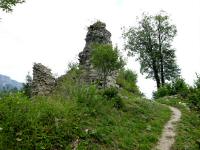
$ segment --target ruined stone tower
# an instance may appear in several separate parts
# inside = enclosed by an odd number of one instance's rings
[[[84,80],[86,83],[90,83],[96,81],[98,78],[98,74],[97,72],[93,67],[91,63],[91,52],[93,51],[92,46],[93,43],[104,44],[111,44],[112,46],[111,38],[111,34],[106,28],[106,24],[102,22],[98,21],[92,25],[88,27],[88,30],[85,41],[86,41],[85,47],[84,47],[83,51],[79,53],[79,58],[80,66],[84,71]],[[108,77],[107,82],[107,86],[115,86],[116,84],[115,78],[115,73],[113,73],[113,75]]]
[[[51,93],[53,89],[55,86],[55,79],[52,74],[50,69],[49,69],[40,63],[35,63],[33,67],[33,78],[31,88],[31,96],[45,96]]]

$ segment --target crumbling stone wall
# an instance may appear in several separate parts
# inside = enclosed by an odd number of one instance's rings
[[[33,67],[33,77],[31,89],[31,96],[45,96],[51,93],[54,88],[56,84],[55,78],[53,76],[50,69],[40,63],[35,63]]]
[[[112,46],[111,38],[111,34],[106,28],[106,24],[102,22],[98,21],[92,25],[88,27],[88,30],[85,41],[86,41],[85,47],[84,47],[83,51],[79,53],[79,57],[80,69],[81,67],[84,71],[83,80],[87,83],[95,82],[98,78],[98,74],[96,70],[93,67],[91,63],[91,52],[93,51],[92,46],[93,43],[104,44],[111,44]],[[116,73],[113,72],[113,75],[108,77],[107,84],[107,86],[116,86]]]

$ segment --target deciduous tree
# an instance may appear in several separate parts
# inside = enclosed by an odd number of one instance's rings
[[[169,16],[165,15],[162,11],[158,15],[152,16],[147,14],[143,14],[142,19],[138,21],[138,26],[129,28],[129,30],[124,32],[123,36],[125,40],[125,48],[128,52],[129,55],[137,55],[137,60],[140,62],[141,68],[140,70],[142,74],[145,73],[147,74],[146,78],[153,78],[156,82],[158,88],[164,85],[166,80],[170,81],[175,78],[179,76],[180,70],[176,63],[175,50],[173,49],[171,44],[177,31],[175,25],[171,25],[169,20]]]
[[[13,6],[15,6],[17,4],[25,2],[25,0],[0,0],[0,9],[4,10],[2,11],[11,12],[13,10]]]

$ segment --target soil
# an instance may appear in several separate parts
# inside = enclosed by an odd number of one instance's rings
[[[168,121],[164,127],[161,138],[159,140],[156,147],[155,146],[154,150],[170,150],[172,146],[175,141],[176,131],[176,126],[181,117],[181,113],[180,110],[174,107],[169,106],[170,110],[172,111],[172,115],[169,121]]]

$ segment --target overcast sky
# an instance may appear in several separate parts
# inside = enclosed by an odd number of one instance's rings
[[[114,45],[117,44],[122,48],[123,39],[121,37],[122,32],[121,27],[128,27],[136,24],[136,17],[141,15],[144,11],[153,14],[163,10],[167,12],[171,17],[173,23],[177,26],[178,34],[175,38],[173,45],[176,48],[177,62],[182,71],[182,76],[186,79],[187,83],[192,84],[195,77],[195,72],[200,72],[200,0],[26,0],[26,3],[15,7],[13,13],[8,13],[0,12],[1,21],[0,26],[0,74],[7,75],[16,80],[21,82],[25,82],[25,77],[28,71],[32,71],[33,62],[40,62],[52,69],[53,74],[63,75],[66,71],[68,62],[75,61],[78,59],[78,53],[82,51],[85,44],[84,40],[87,32],[87,27],[95,21],[100,20],[107,24],[107,28],[112,34],[112,41]],[[146,80],[139,72],[139,64],[135,62],[134,58],[130,58],[127,67],[137,72],[139,76],[138,83],[142,92],[143,92],[149,97],[154,89],[155,91],[155,83],[151,80]]]

